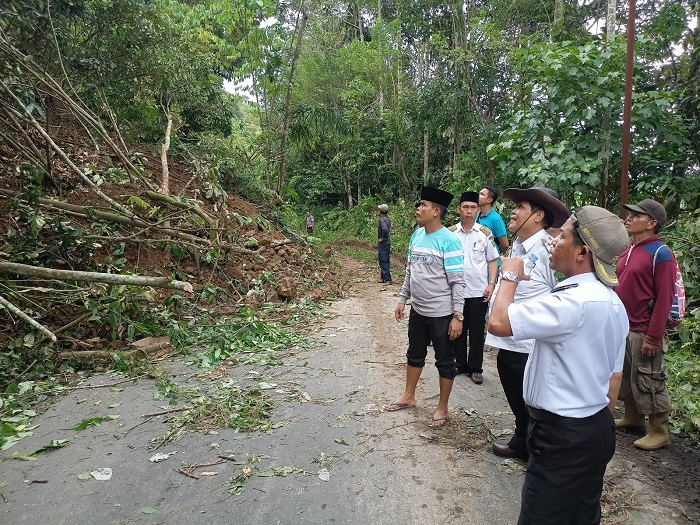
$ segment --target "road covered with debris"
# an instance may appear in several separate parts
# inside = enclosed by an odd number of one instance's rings
[[[514,422],[496,374],[496,351],[485,351],[484,383],[476,386],[466,375],[457,376],[450,402],[450,422],[436,430],[426,426],[437,401],[438,377],[430,356],[418,388],[418,407],[392,412],[383,409],[403,391],[405,374],[406,322],[392,319],[399,287],[374,284],[373,273],[358,263],[347,269],[358,274],[349,296],[330,305],[316,327],[309,327],[309,343],[286,350],[278,364],[232,364],[206,376],[180,356],[160,363],[168,374],[167,382],[146,376],[133,381],[100,374],[71,391],[33,421],[33,433],[14,445],[0,465],[0,522],[18,524],[214,524],[426,524],[430,523],[511,524],[517,521],[525,463],[493,456],[490,443],[511,433]],[[604,522],[641,524],[698,523],[697,501],[684,494],[664,494],[658,477],[673,471],[655,471],[656,488],[645,484],[650,468],[663,463],[659,454],[634,455],[630,450],[631,436],[618,435],[618,453],[608,469],[604,497]],[[227,404],[240,403],[239,411],[269,412],[269,423],[250,433],[217,424],[217,410],[207,394],[213,384],[219,393],[258,385],[258,398],[223,397]],[[153,394],[170,384],[197,393],[171,405]],[[219,412],[218,417],[232,417],[229,410]]]

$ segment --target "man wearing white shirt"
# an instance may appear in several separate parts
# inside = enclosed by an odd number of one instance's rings
[[[498,268],[499,254],[493,242],[493,234],[486,226],[476,223],[476,217],[479,212],[479,192],[470,191],[462,193],[457,210],[461,221],[453,228],[464,249],[464,275],[465,279],[464,322],[463,331],[455,342],[455,359],[458,373],[466,373],[475,384],[483,384],[483,356],[486,316],[488,304],[495,287]],[[467,334],[469,342],[467,350]]]
[[[554,271],[549,266],[549,245],[552,239],[545,231],[551,227],[559,228],[569,218],[569,212],[553,190],[542,187],[524,189],[507,189],[503,195],[517,204],[511,213],[508,230],[515,235],[510,256],[524,259],[528,266],[530,279],[520,285],[515,294],[515,303],[522,303],[537,297],[549,294],[557,283]],[[523,381],[526,362],[534,344],[534,339],[516,340],[511,336],[505,337],[488,332],[485,343],[498,349],[497,366],[500,380],[510,407],[515,417],[515,433],[508,443],[493,442],[492,449],[497,456],[527,460],[528,456],[526,439],[529,415],[523,399]],[[497,297],[499,284],[495,293]]]
[[[529,461],[522,492],[519,525],[599,525],[601,517],[600,505],[605,469],[615,450],[615,426],[612,416],[621,383],[626,340],[629,324],[624,306],[612,288],[617,285],[613,263],[627,244],[626,230],[617,216],[597,206],[585,206],[575,212],[563,226],[560,236],[553,240],[549,265],[567,277],[551,293],[520,303],[514,300],[519,287],[528,282],[523,259],[516,257],[503,259],[500,289],[493,303],[489,323],[489,332],[500,337],[512,337],[519,341],[530,339],[535,341],[525,372],[523,394],[530,418],[527,435]]]

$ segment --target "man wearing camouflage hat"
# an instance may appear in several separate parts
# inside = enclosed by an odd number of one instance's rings
[[[500,291],[494,301],[489,322],[489,332],[501,336],[512,336],[516,340],[534,339],[535,343],[526,367],[523,392],[530,418],[528,429],[529,462],[522,491],[519,525],[599,524],[601,518],[600,503],[605,469],[615,450],[615,430],[612,415],[621,381],[628,321],[624,305],[612,289],[617,283],[613,263],[627,243],[626,231],[618,217],[604,209],[594,206],[584,206],[575,212],[562,227],[560,236],[553,240],[549,266],[566,277],[552,292],[521,303],[514,303],[517,284],[528,280],[522,258],[503,258]]]

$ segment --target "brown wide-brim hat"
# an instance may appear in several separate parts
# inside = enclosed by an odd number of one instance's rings
[[[559,228],[567,221],[570,216],[570,212],[564,204],[558,199],[558,195],[555,191],[545,187],[532,187],[523,189],[513,188],[506,189],[504,192],[505,197],[516,203],[523,201],[534,203],[549,211],[553,217],[553,221],[550,227]]]

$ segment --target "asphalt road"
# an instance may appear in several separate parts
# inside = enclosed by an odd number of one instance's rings
[[[269,433],[246,434],[223,429],[211,434],[194,433],[155,451],[152,439],[165,435],[168,415],[146,418],[142,415],[163,410],[165,401],[154,399],[155,383],[150,378],[120,385],[121,390],[98,388],[73,390],[35,420],[35,433],[2,454],[31,452],[54,440],[73,438],[71,445],[39,455],[36,461],[7,460],[0,463],[0,524],[199,524],[449,524],[511,524],[517,521],[525,465],[493,456],[489,442],[511,432],[513,422],[495,371],[495,352],[485,352],[485,384],[475,386],[467,376],[457,376],[450,405],[451,421],[442,429],[429,429],[426,424],[436,403],[438,380],[433,361],[429,360],[419,384],[417,408],[388,413],[381,409],[404,389],[406,323],[392,320],[398,287],[381,287],[364,282],[359,293],[331,305],[326,321],[314,333],[312,346],[292,350],[279,367],[235,366],[215,381],[249,385],[262,381],[276,386],[267,391],[276,400],[272,420],[285,425]],[[184,386],[200,385],[199,370],[173,359],[163,364],[171,371],[172,379]],[[181,463],[212,463],[223,453],[236,459],[196,470],[211,473],[196,480],[176,471]],[[651,524],[670,523],[659,510],[638,513],[619,523]],[[83,419],[119,413],[119,418],[81,431],[67,430]],[[79,479],[99,468],[112,468],[110,480]],[[251,473],[236,496],[227,491],[246,467]],[[91,378],[88,385],[113,384],[116,378],[104,375]],[[156,452],[175,453],[160,463],[148,461]],[[616,468],[624,473],[623,461]]]

